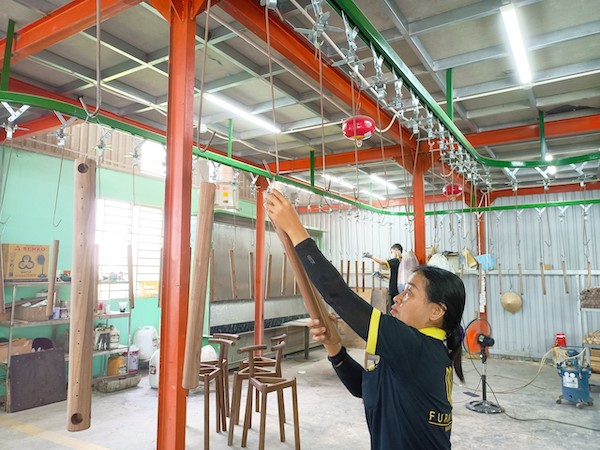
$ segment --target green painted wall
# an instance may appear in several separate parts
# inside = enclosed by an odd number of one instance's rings
[[[5,169],[3,175],[6,189],[0,217],[3,243],[26,243],[51,245],[53,240],[60,240],[58,268],[62,270],[71,268],[72,249],[73,181],[73,161],[63,159],[61,171],[61,159],[6,147],[0,147],[0,151],[5,150]],[[97,192],[100,197],[132,202],[133,196],[134,186],[131,174],[100,168],[97,173]],[[156,298],[137,298],[131,316],[131,340],[136,329],[147,324],[159,330],[160,314]],[[164,182],[158,179],[135,176],[135,202],[162,208],[164,201]],[[38,336],[59,338],[67,326],[59,325],[14,329],[12,336],[33,338]],[[127,319],[116,319],[111,322],[121,331],[121,343],[127,343]],[[43,287],[18,288],[16,298],[27,298]],[[94,359],[94,377],[103,373],[103,356]],[[59,291],[59,299],[70,299],[70,287],[62,286]],[[12,288],[5,287],[5,297],[7,304],[12,298]],[[9,331],[8,327],[0,327],[0,337],[8,337]],[[4,395],[4,384],[0,382],[0,395]],[[114,311],[118,309],[117,300],[111,306]],[[58,201],[56,198],[58,185]]]

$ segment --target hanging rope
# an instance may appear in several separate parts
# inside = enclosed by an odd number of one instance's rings
[[[200,79],[200,94],[198,112],[198,123],[196,133],[196,139],[197,147],[200,152],[206,151],[216,133],[213,133],[209,141],[203,149],[200,145],[200,134],[202,118],[205,78],[205,72],[208,50],[209,28],[209,23],[211,4],[211,0],[208,0],[205,14],[204,37],[204,43],[202,59],[202,65]]]
[[[64,159],[64,148],[61,148],[61,155],[59,167],[59,171],[56,190],[54,205],[53,213],[53,217],[52,221],[53,227],[57,228],[63,220],[61,219],[56,223],[57,204],[58,206],[59,193],[61,182],[62,171]]]
[[[97,116],[100,110],[102,102],[101,77],[101,0],[96,0],[96,107],[94,111],[90,113],[84,100],[83,97],[78,98],[86,114],[86,120],[93,119]]]
[[[543,295],[546,295],[547,291],[546,290],[545,276],[544,259],[545,261],[544,254],[544,238],[542,214],[543,214],[546,208],[535,208],[538,213],[539,235],[540,257],[540,271]]]
[[[2,143],[2,158],[0,170],[0,173],[3,178],[2,181],[1,191],[0,206],[0,224],[4,227],[7,223],[10,217],[3,221],[1,219],[3,212],[5,197],[8,181],[13,152],[13,147],[10,147],[10,152],[7,165],[6,170],[4,170],[5,159],[6,149],[5,144],[5,140]],[[3,229],[1,234],[3,234],[4,228]]]
[[[523,279],[521,260],[521,252],[520,229],[520,221],[523,210],[518,210],[517,208],[516,213],[516,218],[515,225],[516,229],[517,249],[518,269],[519,277],[519,292],[521,296],[524,294]],[[513,194],[515,198],[515,206],[518,206],[518,200],[517,191],[515,190]]]
[[[561,258],[561,264],[563,273],[563,277],[565,292],[567,294],[569,294],[569,288],[567,272],[566,259],[566,248],[565,244],[566,240],[564,225],[565,212],[566,212],[569,206],[561,207],[559,205],[559,235]]]

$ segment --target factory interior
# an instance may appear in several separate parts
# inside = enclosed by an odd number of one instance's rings
[[[0,0],[0,449],[308,449],[398,449],[384,439],[405,438],[418,420],[393,417],[396,397],[383,395],[376,409],[383,419],[373,418],[367,389],[369,377],[391,371],[381,335],[406,318],[400,312],[425,267],[437,267],[464,285],[464,308],[458,320],[463,381],[454,360],[444,387],[451,413],[444,417],[446,449],[558,449],[600,446],[600,175],[600,3],[591,0]],[[348,299],[371,312],[368,333],[324,292],[304,248],[282,224],[295,214],[333,270]],[[362,369],[361,399],[342,383],[330,346],[313,339],[310,319],[327,322],[327,333]],[[409,362],[429,359],[397,337],[388,345],[402,347],[407,359],[392,362],[415,376],[423,371]],[[268,214],[277,190],[296,213],[277,219]],[[407,320],[397,329],[434,342],[424,329]],[[373,427],[373,419],[403,424],[388,435]],[[424,435],[407,448],[438,448]],[[438,340],[450,352],[451,330]]]

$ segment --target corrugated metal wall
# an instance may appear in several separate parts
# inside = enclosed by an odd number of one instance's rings
[[[500,302],[499,274],[497,268],[488,272],[485,277],[486,285],[488,316],[496,343],[491,353],[522,357],[539,358],[551,348],[557,333],[565,333],[569,345],[580,345],[583,331],[600,330],[600,313],[581,313],[579,309],[579,294],[588,284],[588,260],[593,268],[589,282],[593,286],[600,286],[600,205],[573,205],[561,207],[543,207],[545,203],[597,199],[598,192],[583,192],[521,197],[500,199],[492,206],[507,206],[541,204],[538,208],[523,208],[485,212],[478,217],[474,212],[442,214],[442,211],[459,209],[465,206],[457,201],[429,206],[428,210],[438,212],[426,218],[427,245],[436,245],[438,251],[458,251],[467,246],[477,256],[477,220],[483,220],[488,234],[486,249],[502,267],[502,291],[520,291],[519,265],[521,266],[523,293],[523,309],[513,314],[504,310]],[[361,254],[367,250],[382,258],[388,256],[390,245],[399,241],[407,250],[413,247],[413,222],[404,217],[379,215],[363,211],[350,210],[316,214],[306,214],[301,217],[305,224],[326,230],[322,249],[338,268],[341,260],[362,261]],[[462,275],[468,294],[464,317],[465,325],[472,320],[478,309],[478,271],[466,268]],[[547,265],[545,272],[546,294],[543,293],[540,261]]]

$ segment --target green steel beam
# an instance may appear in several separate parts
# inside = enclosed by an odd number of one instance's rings
[[[314,150],[310,150],[309,154],[310,162],[310,186],[314,188],[315,178],[315,154]]]
[[[443,123],[445,128],[454,135],[456,141],[462,145],[470,154],[482,164],[493,167],[532,168],[549,165],[546,161],[541,160],[523,161],[511,161],[488,158],[478,153],[458,128],[404,63],[375,27],[371,23],[359,7],[351,0],[326,0],[339,15],[344,13],[350,25],[358,29],[360,38],[368,45],[372,45],[379,56],[383,56],[385,65],[403,79],[405,85],[410,87],[424,105]],[[553,161],[551,165],[560,166],[574,164],[600,159],[600,151],[595,151],[583,155],[561,158]]]
[[[4,57],[3,65],[1,74],[0,85],[0,90],[7,90],[8,86],[10,70],[10,65],[12,53],[13,42],[15,23],[12,19],[9,19],[6,37]]]
[[[269,179],[309,191],[314,193],[352,206],[384,215],[397,216],[413,216],[411,212],[393,211],[349,199],[343,196],[308,185],[295,179],[273,174],[269,171],[242,161],[236,160],[227,156],[209,151],[200,151],[197,147],[193,147],[193,153],[200,157]],[[14,102],[22,105],[26,104],[86,120],[88,116],[83,108],[68,103],[33,95],[4,91],[0,91],[0,101]],[[159,132],[153,131],[114,117],[110,117],[101,112],[93,121],[102,125],[166,145],[166,137]],[[425,212],[426,215],[477,212],[548,207],[566,206],[582,204],[600,204],[600,199],[579,200],[502,206],[490,207],[470,208]]]

